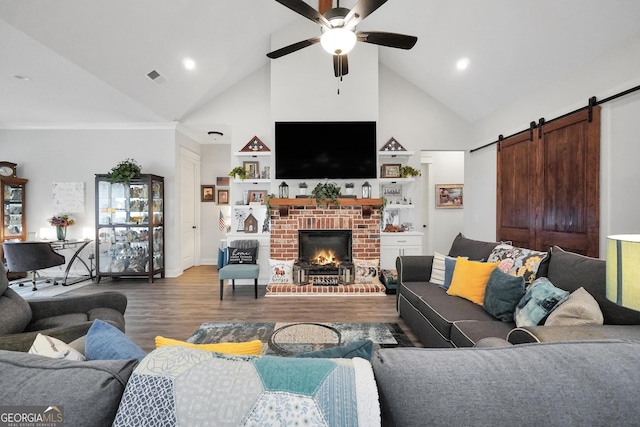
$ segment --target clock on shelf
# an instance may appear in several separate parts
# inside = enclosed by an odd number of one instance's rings
[[[15,177],[17,176],[16,172],[16,168],[17,164],[15,163],[5,161],[1,161],[0,164],[0,176],[5,177]]]

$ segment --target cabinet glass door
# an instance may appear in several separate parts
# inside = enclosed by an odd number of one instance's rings
[[[2,189],[4,197],[3,198],[4,202],[3,211],[4,222],[3,226],[4,230],[4,240],[19,238],[23,238],[23,186],[19,184],[4,183]]]

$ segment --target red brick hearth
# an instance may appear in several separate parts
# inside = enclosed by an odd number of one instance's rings
[[[298,230],[348,229],[352,230],[352,257],[362,259],[380,259],[380,211],[378,207],[365,206],[363,215],[363,206],[355,204],[332,206],[321,208],[314,205],[290,206],[288,210],[276,209],[272,210],[271,223],[270,258],[283,260],[298,259]],[[288,212],[285,217],[282,212]]]

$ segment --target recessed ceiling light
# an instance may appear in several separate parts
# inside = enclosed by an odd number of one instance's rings
[[[24,75],[14,75],[13,77],[19,80],[25,81],[29,81],[33,80],[28,76]]]
[[[190,58],[186,58],[183,60],[183,64],[186,69],[190,70],[194,69],[196,64],[194,60]]]
[[[467,57],[463,58],[462,58],[457,61],[456,66],[458,69],[459,70],[464,70],[468,68],[470,62],[469,58],[465,58]]]

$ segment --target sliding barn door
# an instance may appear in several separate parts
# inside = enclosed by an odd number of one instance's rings
[[[512,240],[515,245],[545,251],[554,244],[567,250],[595,257],[599,257],[599,182],[600,160],[600,107],[594,107],[591,112],[585,110],[540,126],[532,132],[525,132],[504,140],[500,143],[498,152],[497,239],[502,240]]]
[[[511,241],[515,246],[531,248],[535,245],[535,193],[536,187],[530,185],[531,177],[536,175],[536,168],[539,163],[536,157],[536,151],[532,133],[526,131],[501,141],[498,146],[497,185],[497,231],[498,239],[502,241]]]

